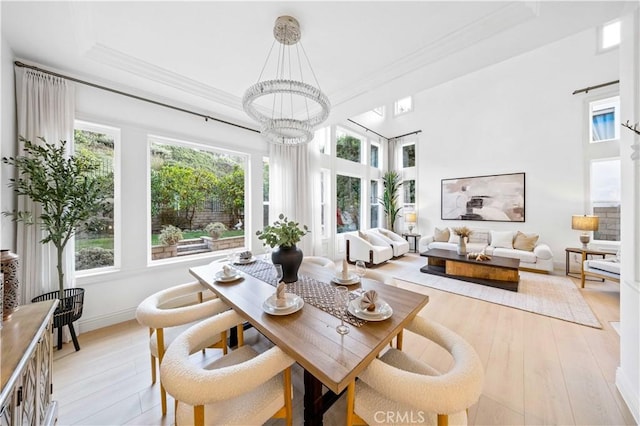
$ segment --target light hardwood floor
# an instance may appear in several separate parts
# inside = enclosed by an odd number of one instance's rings
[[[477,404],[469,409],[470,425],[538,425],[542,424],[583,425],[634,425],[634,421],[615,387],[615,371],[619,363],[619,336],[609,322],[619,321],[619,286],[613,283],[589,282],[581,292],[603,325],[603,329],[596,329],[400,281],[401,287],[429,294],[430,302],[420,315],[436,320],[460,334],[476,348],[485,368],[484,390]],[[54,397],[60,404],[58,425],[173,425],[172,401],[166,418],[161,416],[158,385],[151,386],[148,347],[148,330],[130,321],[84,334],[79,337],[82,350],[75,353],[72,344],[65,344],[62,350],[54,353]],[[442,350],[424,342],[407,332],[405,336],[404,350],[426,360],[438,368],[445,370],[451,361]],[[302,425],[302,373],[298,367],[294,372],[294,424]],[[339,425],[344,423],[345,405],[343,396],[325,416],[325,425]],[[247,334],[247,344],[264,347],[270,343],[254,331]],[[208,350],[206,355],[194,355],[199,360],[218,356],[219,350]],[[283,421],[272,420],[269,424],[280,425]]]

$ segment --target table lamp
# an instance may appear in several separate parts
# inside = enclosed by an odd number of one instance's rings
[[[405,214],[405,222],[406,222],[408,226],[409,232],[411,234],[415,224],[417,220],[416,213],[414,212],[410,212]]]
[[[580,240],[583,245],[583,249],[586,249],[588,244],[590,240],[590,236],[589,231],[597,231],[599,227],[599,216],[581,215],[572,215],[572,229],[584,231],[580,236]]]

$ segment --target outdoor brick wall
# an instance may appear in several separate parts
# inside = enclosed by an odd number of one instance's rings
[[[205,243],[210,251],[217,251],[226,250],[244,247],[244,236],[224,238],[214,240],[208,237],[203,237],[199,239],[200,243]],[[158,245],[152,247],[152,260],[166,259],[167,258],[178,256],[177,246],[170,246]],[[180,256],[189,255],[189,251],[181,251]],[[185,243],[191,242],[195,240],[189,240],[187,241],[181,241],[179,245],[186,245]],[[195,246],[199,244],[194,244]]]
[[[177,246],[173,245],[173,246],[158,245],[152,247],[152,259],[155,260],[168,258],[177,256]]]
[[[594,240],[616,241],[620,241],[620,206],[616,206],[612,207],[594,207],[594,214],[599,217],[599,230],[594,232]]]

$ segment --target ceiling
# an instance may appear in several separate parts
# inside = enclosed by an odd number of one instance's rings
[[[17,58],[97,83],[185,106],[218,117],[256,127],[241,109],[241,99],[245,89],[256,81],[273,41],[273,24],[277,16],[292,15],[300,21],[303,44],[322,89],[329,97],[333,107],[330,121],[339,121],[392,101],[616,18],[638,2],[593,1],[581,2],[418,1],[406,2],[310,2],[306,1],[272,2],[211,1],[189,2],[19,2],[2,1],[2,34],[13,50]]]

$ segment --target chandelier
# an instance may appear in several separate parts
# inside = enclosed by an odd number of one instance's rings
[[[327,119],[330,109],[329,99],[321,90],[303,46],[300,41],[301,35],[299,22],[291,16],[280,16],[276,20],[273,32],[275,38],[257,82],[246,90],[242,102],[244,111],[261,126],[261,132],[270,143],[293,145],[305,144],[312,140],[315,127]],[[275,63],[275,79],[260,81],[269,64],[273,65],[272,55],[276,41],[280,43]],[[304,82],[303,68],[308,69],[315,82],[315,86]]]

